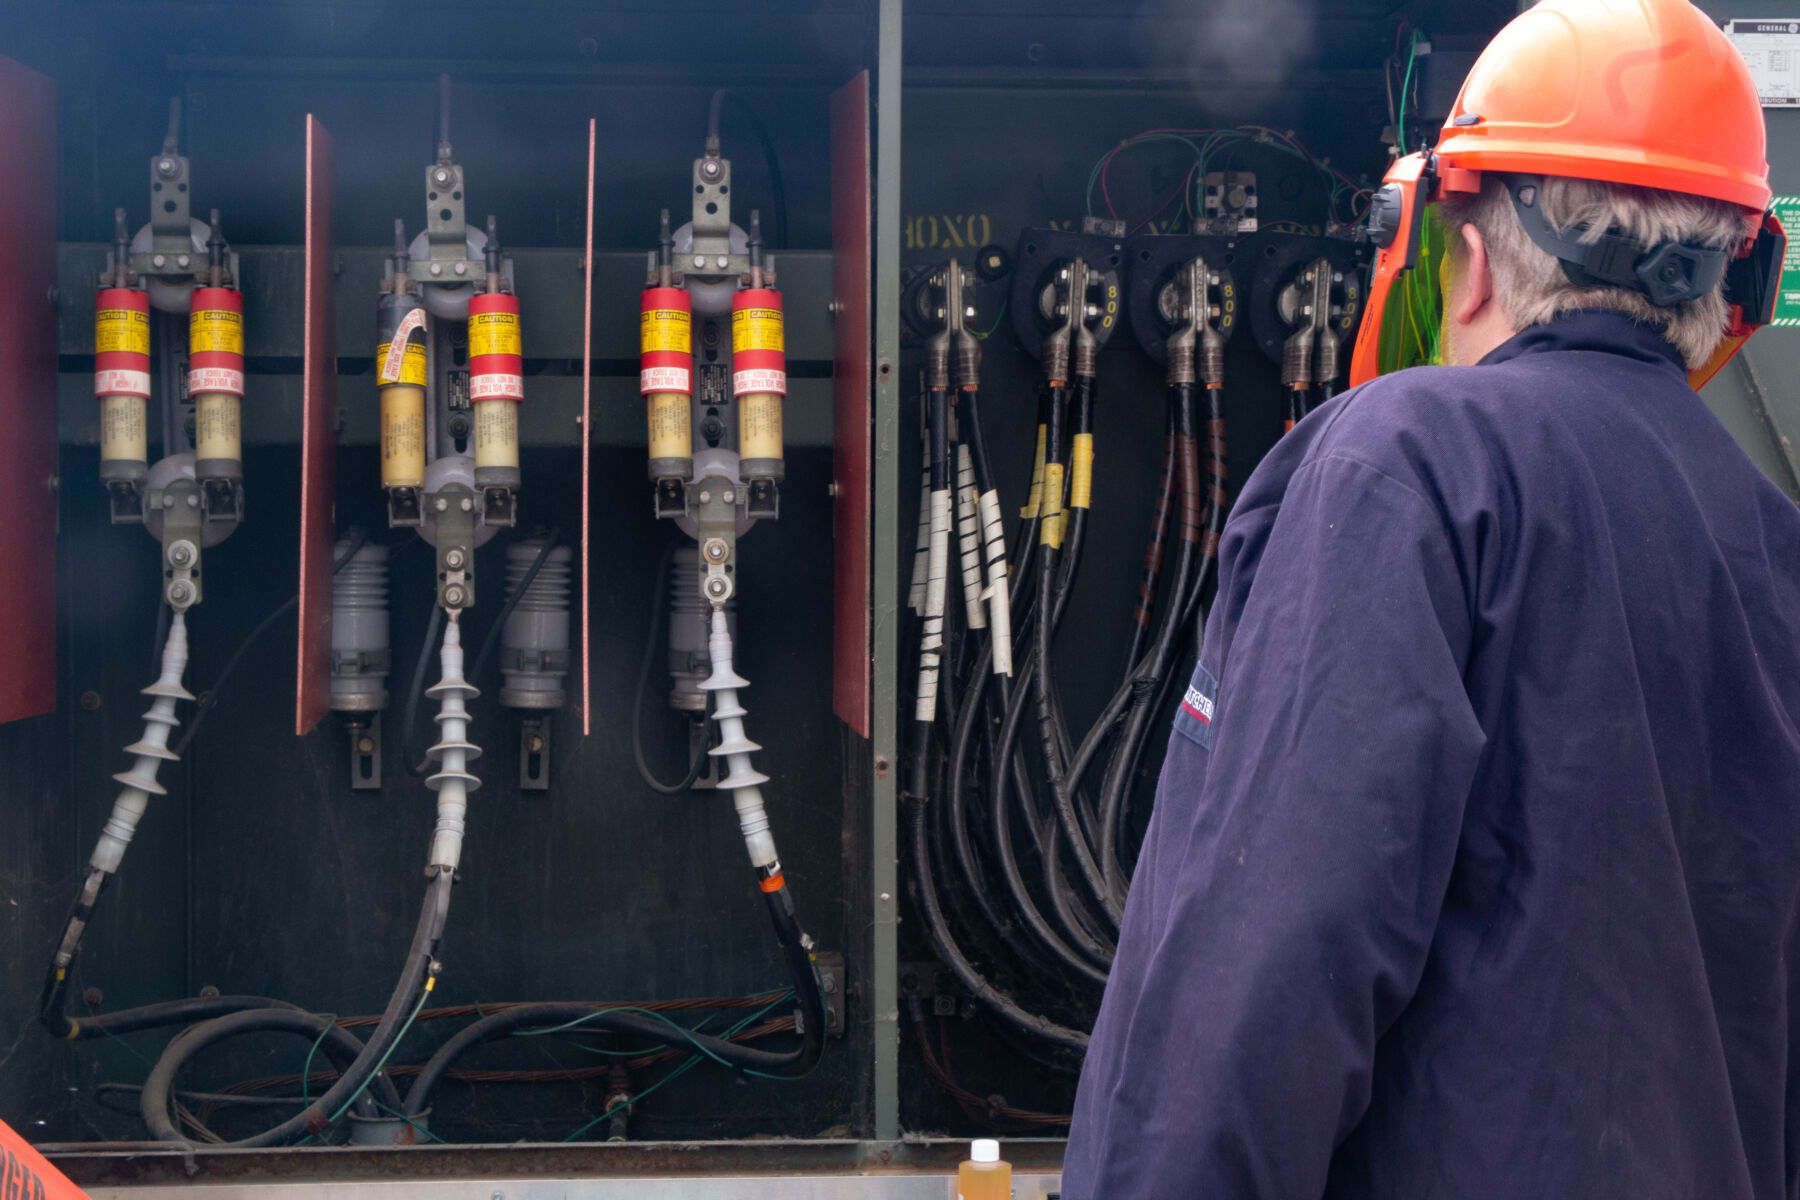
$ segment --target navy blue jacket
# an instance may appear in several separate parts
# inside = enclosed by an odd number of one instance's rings
[[[1063,1181],[1066,1200],[1365,1197],[1548,1200],[1793,1198],[1800,1169],[1800,947],[1800,512],[1758,472],[1690,388],[1673,347],[1620,314],[1589,311],[1522,332],[1475,367],[1408,370],[1345,394],[1286,436],[1247,483],[1222,542],[1218,593],[1195,678],[1181,705],[1076,1106]]]

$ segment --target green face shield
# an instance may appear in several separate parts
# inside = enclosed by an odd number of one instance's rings
[[[1454,265],[1448,254],[1448,231],[1437,214],[1435,206],[1427,207],[1419,226],[1419,244],[1414,266],[1402,273],[1389,290],[1380,318],[1378,341],[1379,374],[1383,375],[1414,366],[1443,364],[1446,360],[1443,336]]]

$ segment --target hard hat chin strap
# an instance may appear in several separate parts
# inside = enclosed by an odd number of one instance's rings
[[[1727,249],[1669,241],[1648,248],[1637,240],[1608,231],[1593,241],[1584,238],[1590,227],[1583,225],[1573,226],[1560,235],[1553,229],[1540,204],[1543,188],[1543,176],[1510,176],[1506,184],[1522,226],[1537,246],[1558,259],[1568,280],[1579,286],[1596,287],[1609,286],[1640,292],[1656,307],[1671,307],[1710,294],[1721,282],[1732,253]]]

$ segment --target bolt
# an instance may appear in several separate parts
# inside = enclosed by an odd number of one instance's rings
[[[463,586],[453,584],[445,587],[443,597],[445,606],[451,608],[458,608],[462,606],[465,600],[465,594]]]
[[[878,756],[875,761],[875,771],[878,778],[885,778],[888,774],[891,768],[890,760],[885,756]]]
[[[430,274],[433,276],[441,276],[442,272],[442,264],[438,263],[433,263],[430,267]]]
[[[543,737],[536,735],[532,735],[528,740],[528,748],[531,753],[541,753],[544,747]]]
[[[448,500],[442,496],[435,499],[435,510],[439,512],[444,512],[448,510]]]
[[[730,584],[725,578],[715,576],[707,580],[705,586],[706,595],[712,600],[721,600],[726,598],[729,592]]]
[[[197,495],[189,493],[186,498],[186,503],[188,507],[198,507],[199,499]]]
[[[90,690],[82,693],[79,699],[80,707],[86,711],[97,711],[103,702],[98,692]]]
[[[729,262],[728,256],[724,255],[718,255],[715,261],[718,268],[722,270],[728,266]]]
[[[194,597],[194,591],[192,583],[184,579],[173,581],[168,588],[168,599],[172,606],[185,606],[191,603]]]
[[[97,1008],[104,1002],[103,992],[97,987],[89,987],[84,990],[82,997],[84,1005],[90,1008]]]
[[[467,512],[472,511],[473,503],[471,498],[467,497],[463,497],[459,502],[460,511]]]
[[[360,754],[372,754],[375,749],[373,739],[365,736],[358,739],[357,748]]]
[[[725,489],[722,494],[722,499],[724,503],[731,504],[735,502],[735,495],[733,489]]]
[[[153,266],[159,268],[165,265],[166,259],[164,255],[157,254],[152,257]]]
[[[711,502],[711,494],[709,490],[703,489],[699,494],[699,499],[702,504],[707,504]]]
[[[171,508],[175,505],[176,499],[174,495],[165,493],[162,498],[162,506],[165,508]]]
[[[440,166],[433,171],[433,182],[440,186],[448,186],[452,178],[451,172],[448,168]]]
[[[704,551],[706,558],[713,562],[723,562],[728,555],[728,547],[724,540],[719,538],[711,538],[705,544]]]
[[[220,995],[220,989],[214,985],[209,984],[204,986],[199,990],[199,995],[204,998],[212,998]]]
[[[467,263],[460,261],[455,264],[454,269],[455,274],[460,276],[466,274],[467,270]]]
[[[169,547],[168,558],[171,565],[178,567],[186,567],[193,561],[194,549],[191,543],[184,541],[180,541]]]
[[[718,158],[704,158],[700,166],[700,174],[707,179],[716,179],[722,172],[722,163]]]
[[[834,498],[840,496],[842,492],[841,486],[838,482],[834,481],[829,484],[827,489],[828,495]]]
[[[829,315],[835,315],[842,310],[841,302],[835,298],[828,302],[827,310]]]
[[[696,269],[704,269],[706,260],[704,255],[698,254],[694,256],[694,265]]]
[[[885,903],[891,901],[891,893],[881,892],[878,897],[881,902]]]
[[[190,256],[186,254],[182,254],[177,257],[177,266],[184,269],[189,267],[191,261]]]
[[[464,565],[466,560],[464,552],[461,548],[451,548],[446,551],[444,558],[446,567],[453,569],[461,569]]]

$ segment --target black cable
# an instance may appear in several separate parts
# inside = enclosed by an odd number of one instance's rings
[[[453,873],[439,870],[429,884],[404,968],[379,1023],[329,1089],[299,1114],[262,1133],[225,1144],[238,1149],[282,1144],[302,1134],[320,1135],[372,1078],[413,1017],[435,970],[434,953],[446,921]],[[308,1019],[311,1015],[280,1009],[264,1009],[221,1017],[189,1029],[170,1043],[152,1070],[141,1098],[144,1116],[154,1138],[163,1141],[183,1141],[168,1119],[169,1101],[175,1075],[186,1061],[215,1041],[254,1029],[294,1027],[293,1018]],[[370,1086],[382,1086],[379,1077]]]
[[[612,1032],[679,1049],[693,1049],[741,1069],[784,1078],[797,1078],[810,1072],[822,1053],[827,1011],[805,937],[799,928],[790,896],[784,886],[768,896],[771,919],[793,980],[801,1015],[799,1026],[802,1046],[787,1052],[769,1051],[677,1027],[640,1013],[609,1011],[601,1004],[566,1002],[521,1005],[488,1015],[463,1028],[432,1055],[409,1088],[403,1111],[411,1119],[427,1111],[431,1092],[453,1062],[475,1046],[525,1027],[562,1025],[579,1020],[581,1030]]]
[[[680,544],[672,543],[664,553],[654,577],[645,647],[641,661],[631,719],[631,741],[635,765],[643,783],[659,795],[675,795],[689,790],[698,779],[708,758],[708,740],[704,733],[707,718],[703,714],[701,743],[686,776],[679,784],[671,785],[661,782],[650,767],[642,744],[642,714],[654,660],[661,615],[667,608],[666,594],[672,583],[675,556]]]
[[[231,1013],[193,1026],[177,1036],[155,1065],[139,1093],[139,1110],[152,1137],[158,1141],[185,1141],[171,1115],[174,1074],[204,1048],[233,1037],[262,1032],[287,1032],[317,1040],[319,1052],[342,1072],[350,1069],[366,1046],[336,1024],[334,1017],[285,1008],[268,1008]],[[358,1115],[370,1118],[380,1117],[379,1103],[396,1110],[400,1101],[391,1081],[383,1073],[357,1100]]]
[[[938,495],[951,490],[949,459],[949,392],[947,386],[933,385],[927,392],[927,427],[929,442],[930,487],[934,523]],[[932,714],[921,720],[916,714],[912,724],[912,745],[910,750],[907,789],[912,796],[924,797],[929,794],[928,762],[931,733],[936,723],[935,707]],[[933,675],[935,689],[941,694],[951,673],[944,668],[949,656],[945,655],[942,634],[946,618],[941,614],[937,617],[939,637],[935,650],[938,662]],[[919,683],[922,690],[930,671],[925,659],[933,651],[929,644],[931,616],[926,614],[920,649]],[[934,584],[941,585],[944,594],[943,605],[947,613],[948,563],[946,559],[944,580],[927,579],[927,593]]]
[[[926,919],[927,934],[939,958],[948,966],[966,991],[980,1000],[1005,1021],[1028,1033],[1072,1049],[1085,1050],[1089,1040],[1087,1035],[1024,1009],[1016,1001],[977,972],[956,943],[945,921],[932,878],[924,810],[926,802],[914,801],[908,810],[918,898]]]
[[[506,622],[528,590],[560,539],[560,528],[553,527],[543,534],[544,543],[516,587],[508,596],[488,629],[474,661],[474,667],[467,677],[472,684],[479,687],[487,665],[501,638]]]
[[[789,222],[785,188],[778,157],[765,124],[754,108],[740,96],[726,89],[718,89],[713,92],[708,105],[707,142],[708,149],[716,149],[719,144],[722,106],[727,100],[739,111],[759,144],[768,176],[776,223],[766,240],[769,249],[784,249],[788,247]]]

